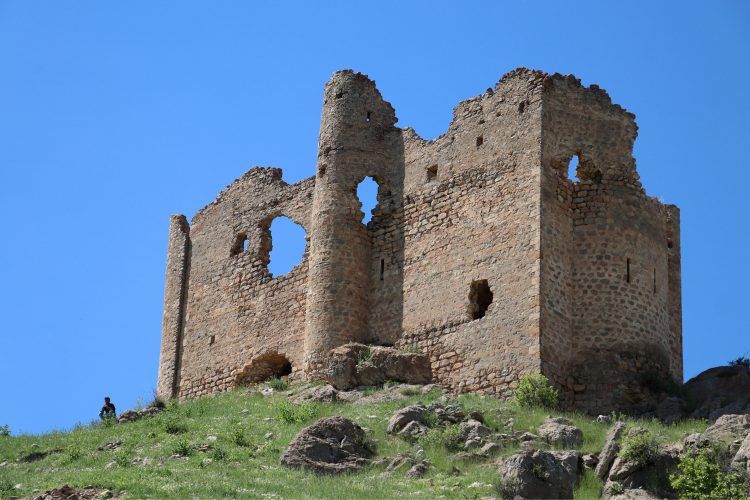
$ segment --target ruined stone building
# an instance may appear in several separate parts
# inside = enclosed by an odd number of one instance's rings
[[[411,128],[397,128],[395,112],[367,76],[347,70],[335,73],[325,87],[315,176],[290,185],[283,181],[280,168],[253,168],[231,184],[189,221],[182,214],[171,217],[158,391],[164,397],[188,398],[275,376],[313,379],[325,372],[328,351],[349,341],[418,349],[430,357],[434,380],[452,392],[478,392],[507,397],[521,374],[543,372],[561,389],[566,402],[584,411],[631,410],[649,403],[644,373],[682,381],[681,292],[679,210],[647,195],[640,183],[632,152],[637,130],[633,115],[614,103],[596,84],[586,88],[575,78],[519,68],[505,75],[493,88],[456,106],[449,130],[433,141],[423,140]],[[304,227],[308,237],[303,261],[287,274],[274,278],[268,270],[271,220],[284,215]],[[378,204],[366,225],[355,188],[368,175],[379,183]],[[573,178],[569,178],[568,167],[573,157],[579,162]]]

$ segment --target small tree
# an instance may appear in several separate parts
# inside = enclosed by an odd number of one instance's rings
[[[10,429],[8,425],[6,424],[7,425],[0,426],[0,437],[9,437],[10,435]]]
[[[555,389],[544,375],[540,374],[532,374],[522,376],[514,393],[515,398],[519,405],[526,407],[536,407],[555,408],[559,402],[559,392]]]
[[[721,498],[726,499],[745,499],[745,490],[747,486],[739,474],[727,473],[723,472],[717,460],[706,449],[698,453],[692,453],[682,457],[678,465],[678,472],[670,475],[670,484],[677,492],[680,498],[703,499]]]

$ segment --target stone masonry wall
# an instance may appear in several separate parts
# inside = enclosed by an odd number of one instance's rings
[[[191,222],[190,235],[192,252],[190,261],[184,330],[180,347],[182,354],[178,396],[182,398],[230,388],[259,355],[276,353],[287,358],[295,372],[301,372],[304,337],[304,315],[308,256],[303,257],[302,263],[285,275],[277,278],[272,277],[267,267],[272,244],[269,230],[272,219],[281,215],[287,216],[309,231],[310,208],[314,189],[314,178],[291,185],[283,183],[280,169],[257,168],[250,171],[230,186],[213,202],[198,213]],[[244,251],[240,240],[244,236],[248,241],[248,249]]]
[[[480,96],[459,103],[447,131],[432,142],[424,140],[411,129],[398,129],[394,110],[366,76],[348,70],[336,73],[325,87],[316,176],[292,185],[282,182],[280,169],[254,168],[231,185],[190,221],[177,217],[171,224],[158,392],[168,397],[191,397],[274,376],[318,378],[325,372],[328,351],[350,340],[418,349],[430,356],[435,380],[453,392],[482,392],[503,397],[510,395],[520,375],[541,371],[563,390],[566,403],[585,411],[640,411],[653,403],[642,373],[682,377],[679,210],[647,196],[639,182],[631,152],[637,129],[633,115],[616,105],[597,86],[583,87],[577,79],[518,68]],[[284,214],[306,228],[309,244],[301,264],[285,276],[272,277],[267,270],[271,220]],[[356,188],[367,175],[379,183],[378,202],[371,221],[365,226]],[[567,179],[567,165],[574,154],[580,158],[576,179]]]

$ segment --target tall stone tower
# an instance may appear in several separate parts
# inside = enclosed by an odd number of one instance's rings
[[[343,71],[335,74],[325,87],[322,120],[319,138],[316,185],[312,208],[305,342],[305,369],[311,374],[325,368],[324,361],[329,350],[350,341],[367,341],[371,284],[370,280],[371,238],[366,226],[362,224],[362,213],[356,190],[359,183],[367,176],[377,179],[383,184],[392,184],[390,174],[398,157],[396,150],[400,137],[400,130],[395,127],[396,117],[392,106],[383,100],[373,81],[352,71]]]

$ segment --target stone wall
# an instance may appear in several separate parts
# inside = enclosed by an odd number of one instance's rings
[[[480,96],[459,103],[447,131],[432,142],[422,139],[413,130],[396,128],[395,112],[366,76],[346,70],[335,74],[325,87],[316,176],[291,186],[282,181],[280,169],[252,169],[191,220],[173,219],[170,238],[159,392],[167,396],[190,397],[277,375],[316,378],[325,370],[328,350],[350,341],[418,348],[430,356],[436,380],[450,390],[508,396],[522,374],[542,371],[562,389],[567,403],[589,411],[604,408],[635,410],[651,403],[638,374],[651,370],[681,379],[681,333],[679,211],[646,195],[638,180],[631,149],[637,132],[633,115],[614,104],[598,86],[583,87],[577,79],[518,68]],[[302,263],[284,277],[272,278],[267,270],[271,219],[282,214],[292,218],[308,231],[309,245]],[[368,175],[381,186],[372,220],[365,226],[356,187]],[[567,165],[573,155],[580,156],[577,179],[567,179]],[[249,250],[239,251],[245,238]]]

